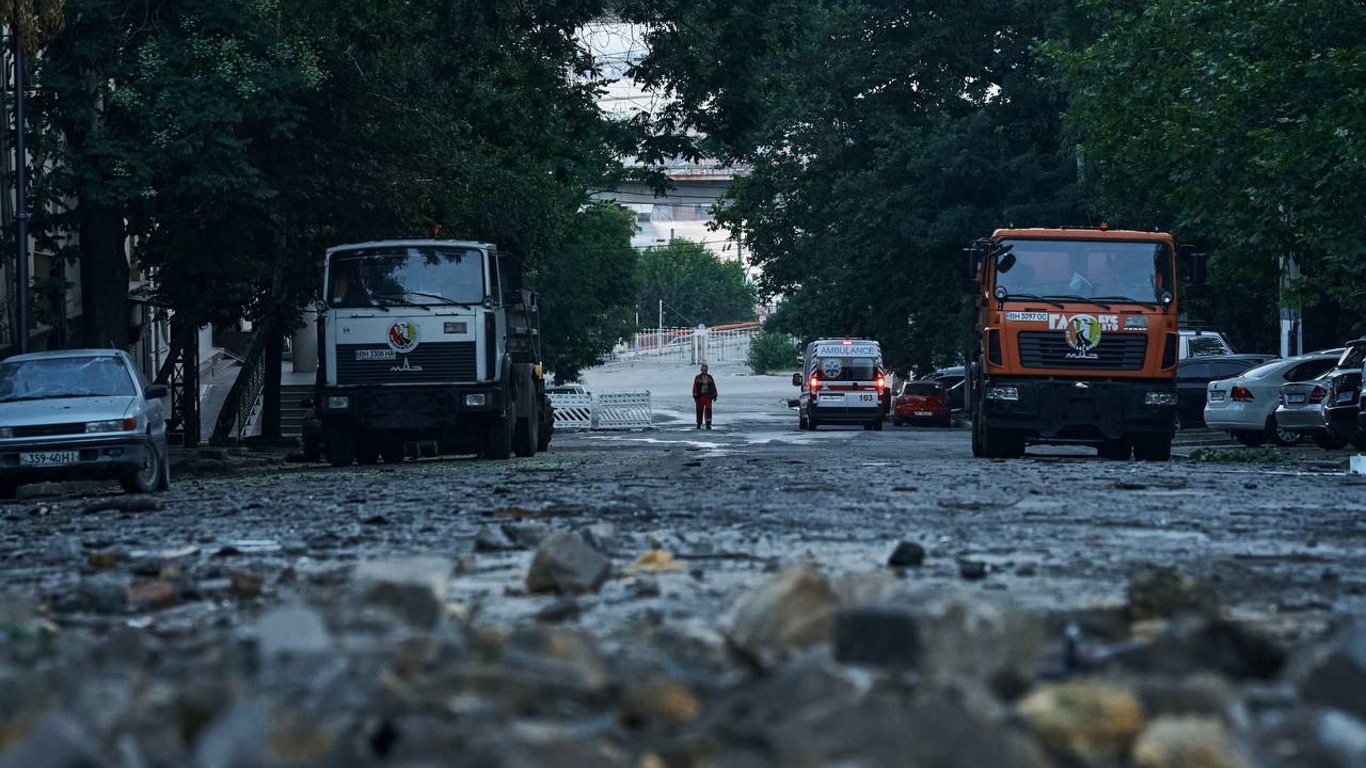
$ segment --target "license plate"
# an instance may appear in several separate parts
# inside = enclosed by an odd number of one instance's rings
[[[360,361],[391,361],[396,360],[396,351],[389,349],[360,349],[355,351],[355,360]]]
[[[1222,401],[1224,398],[1224,393],[1220,391],[1209,392],[1209,401]]]
[[[932,416],[934,413],[927,411],[915,411],[914,415],[918,417],[925,417]]]
[[[79,451],[52,451],[44,452],[20,453],[20,464],[24,466],[55,466],[79,463],[80,459]]]
[[[1306,400],[1306,396],[1303,394],[1287,394],[1286,399],[1288,404],[1303,404]]]
[[[823,404],[836,403],[843,403],[845,398],[845,394],[821,394],[819,397],[819,402]]]

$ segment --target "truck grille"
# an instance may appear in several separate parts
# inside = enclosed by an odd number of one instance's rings
[[[1018,337],[1021,367],[1038,369],[1055,368],[1113,370],[1141,370],[1146,357],[1148,338],[1145,334],[1107,334],[1092,352],[1098,356],[1093,359],[1080,359],[1067,357],[1075,352],[1068,344],[1063,332],[1021,332]]]
[[[477,376],[476,342],[464,342],[424,343],[410,353],[394,355],[393,359],[382,359],[393,351],[386,345],[337,345],[337,381],[338,385],[474,382]]]

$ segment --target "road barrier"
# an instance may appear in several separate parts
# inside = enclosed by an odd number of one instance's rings
[[[554,424],[556,429],[590,429],[592,425],[592,396],[588,394],[559,394],[551,393],[549,398],[554,410]]]
[[[550,394],[549,398],[554,409],[555,429],[632,429],[649,428],[653,426],[651,395],[647,392],[607,393],[598,395],[580,394]]]
[[[637,393],[605,393],[594,396],[595,416],[595,429],[626,429],[651,427],[653,423],[650,392],[646,391]]]

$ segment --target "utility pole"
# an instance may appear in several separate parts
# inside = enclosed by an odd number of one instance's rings
[[[15,231],[17,243],[16,276],[16,325],[18,352],[22,354],[29,351],[29,265],[28,261],[29,215],[27,208],[26,96],[25,71],[25,55],[20,27],[19,0],[12,1],[11,34],[14,46],[15,72],[15,138],[16,202]]]
[[[662,353],[663,345],[663,302],[662,297],[659,301],[658,318],[657,347]]]

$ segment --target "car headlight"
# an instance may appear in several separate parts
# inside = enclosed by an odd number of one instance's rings
[[[1144,399],[1144,404],[1148,406],[1174,406],[1176,403],[1176,394],[1171,392],[1147,392]]]
[[[349,396],[329,396],[326,401],[328,410],[345,410],[350,407]]]
[[[987,389],[985,395],[987,400],[1010,401],[1019,401],[1019,391],[1017,387],[1011,386],[992,386]]]
[[[137,429],[137,418],[132,417],[122,419],[88,422],[85,427],[85,433],[103,433],[129,431]]]

